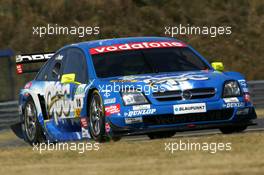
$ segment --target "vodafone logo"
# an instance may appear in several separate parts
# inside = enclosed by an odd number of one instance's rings
[[[187,46],[183,43],[174,41],[169,41],[167,42],[146,42],[134,43],[120,44],[108,46],[105,46],[93,48],[90,49],[90,53],[91,55],[103,53],[120,51],[129,50],[149,49],[154,48],[160,48],[177,47],[185,47]]]

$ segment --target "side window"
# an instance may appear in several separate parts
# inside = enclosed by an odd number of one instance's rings
[[[63,50],[52,57],[49,64],[47,69],[46,70],[46,74],[44,75],[44,79],[46,79],[48,81],[59,81],[61,77],[63,68],[63,60],[64,60],[66,56],[66,52]]]
[[[79,49],[75,48],[71,48],[67,50],[67,57],[66,62],[64,66],[64,69],[63,74],[75,73],[76,76],[75,81],[79,82],[84,84],[87,83],[88,79],[87,65],[84,53]]]
[[[48,60],[41,68],[37,75],[35,79],[39,81],[45,81],[47,78],[47,70],[51,62],[51,60]]]

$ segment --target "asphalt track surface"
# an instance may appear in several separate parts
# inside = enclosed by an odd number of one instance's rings
[[[197,137],[213,135],[217,134],[221,134],[221,132],[217,129],[211,129],[209,130],[201,130],[193,131],[179,132],[175,134],[172,138],[176,138],[174,139],[185,137]],[[19,138],[14,136],[15,137],[11,139],[3,142],[0,142],[0,148],[14,147],[18,147],[27,146],[28,144],[23,141],[23,140]],[[244,132],[263,132],[264,130],[264,118],[260,119],[256,119],[254,122],[258,125],[249,126]],[[142,135],[138,136],[129,136],[123,137],[121,141],[128,141],[126,142],[135,141],[150,141],[150,139],[145,135]],[[12,130],[10,129],[2,129],[4,130],[0,130],[0,134],[3,134],[7,132],[12,132]]]

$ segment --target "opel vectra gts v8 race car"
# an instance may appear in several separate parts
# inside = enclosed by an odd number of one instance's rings
[[[46,62],[33,80],[27,83],[20,93],[19,100],[20,118],[25,140],[31,144],[41,142],[46,140],[59,142],[84,139],[94,139],[99,142],[111,139],[117,140],[126,135],[146,134],[151,138],[160,138],[171,137],[178,131],[219,128],[223,133],[241,132],[246,129],[248,125],[253,125],[252,119],[257,117],[251,101],[246,80],[239,72],[224,72],[222,62],[215,62],[211,65],[196,51],[192,47],[172,38],[154,37],[133,37],[126,38],[91,41],[74,44],[63,47],[55,53],[42,54],[20,55],[16,58],[18,73],[25,73],[22,66],[28,63],[45,60]]]

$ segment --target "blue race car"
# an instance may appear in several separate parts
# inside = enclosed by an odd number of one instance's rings
[[[128,38],[113,39],[84,42],[69,45],[62,48],[55,53],[20,55],[16,58],[18,73],[26,73],[23,67],[24,64],[42,61],[46,61],[34,79],[26,84],[19,94],[19,107],[21,124],[25,140],[31,144],[42,142],[46,140],[58,142],[87,139],[93,139],[100,142],[111,139],[118,140],[123,136],[130,135],[147,134],[151,139],[171,137],[178,131],[219,128],[223,133],[241,132],[246,129],[248,125],[253,125],[252,119],[257,117],[251,101],[246,80],[239,72],[224,72],[222,62],[215,62],[211,65],[196,51],[191,47],[180,41],[172,38],[156,37],[133,37]]]

